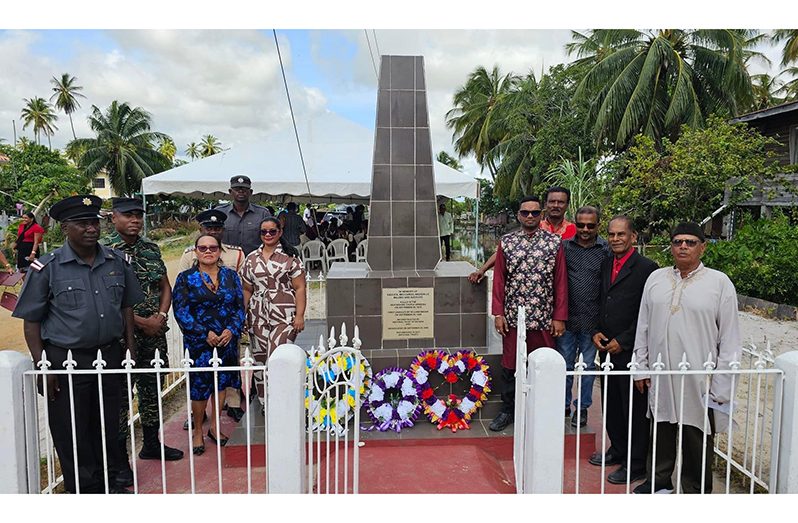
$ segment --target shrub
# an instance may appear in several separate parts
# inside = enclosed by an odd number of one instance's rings
[[[743,226],[732,241],[712,243],[708,244],[703,260],[706,266],[722,271],[730,277],[739,293],[779,303],[784,303],[798,306],[798,227],[791,226],[786,216],[778,214],[771,219],[763,219],[751,222]]]

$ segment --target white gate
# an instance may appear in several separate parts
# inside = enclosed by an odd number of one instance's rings
[[[361,406],[365,388],[370,381],[370,369],[359,348],[361,344],[356,325],[351,347],[346,345],[349,341],[344,323],[339,339],[335,338],[335,328],[331,327],[327,349],[324,345],[324,338],[320,337],[318,349],[312,346],[309,353],[306,392],[307,422],[307,487],[309,493],[359,493],[359,458]]]
[[[515,395],[514,430],[514,448],[513,457],[515,474],[516,490],[519,494],[524,492],[524,483],[523,466],[524,460],[526,419],[525,418],[525,403],[527,391],[527,383],[526,379],[527,373],[526,329],[517,328],[516,355]],[[522,306],[518,308],[517,325],[526,325],[525,310]]]

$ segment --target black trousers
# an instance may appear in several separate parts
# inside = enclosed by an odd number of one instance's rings
[[[704,493],[712,493],[712,465],[714,458],[714,417],[711,408],[709,414],[709,420],[710,434],[705,434],[701,428],[684,424],[681,443],[682,453],[681,486],[683,492],[687,494],[694,493],[701,493],[702,453],[706,448]],[[670,486],[676,463],[677,454],[678,424],[660,421],[657,425],[655,480],[655,486]]]
[[[500,395],[502,402],[501,411],[511,414],[514,414],[515,400],[515,391],[516,387],[515,378],[515,369],[508,369],[501,366],[501,383],[502,387]]]
[[[75,425],[75,439],[77,448],[78,478],[81,493],[102,493],[105,488],[98,378],[96,374],[77,375],[72,375]],[[49,426],[64,478],[65,489],[72,493],[77,492],[76,483],[72,425],[70,413],[70,392],[68,375],[58,375],[60,390],[48,404]],[[120,466],[121,459],[117,442],[118,438],[122,374],[102,374],[102,385],[109,487],[114,487],[114,478]],[[73,359],[77,362],[76,369],[93,369],[91,362],[97,358],[97,349],[81,349],[72,351]],[[108,368],[120,368],[122,356],[120,343],[113,343],[102,352]],[[66,360],[67,350],[49,345],[44,347],[53,369],[63,369],[62,363]]]
[[[445,259],[446,261],[450,261],[451,251],[451,235],[447,235],[443,236],[439,236],[444,245],[445,249]]]
[[[631,408],[632,426],[631,463],[627,459],[630,403],[629,388],[630,376],[610,374],[606,379],[602,379],[602,386],[607,387],[606,424],[607,433],[611,443],[610,450],[615,455],[624,457],[624,464],[630,466],[632,471],[644,471],[646,467],[646,460],[650,439],[650,421],[646,418],[647,408],[647,392],[642,394],[632,387]]]

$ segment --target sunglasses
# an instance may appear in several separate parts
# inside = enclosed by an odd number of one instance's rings
[[[204,246],[206,245],[198,245],[200,246],[196,246],[196,250],[201,253],[209,252],[214,253],[218,251],[219,251],[219,247],[216,245]]]
[[[687,239],[675,239],[671,240],[671,246],[677,247],[683,244],[683,243],[687,245],[689,247],[695,247],[699,242],[699,240]]]
[[[529,217],[530,215],[536,217],[542,214],[542,210],[519,210],[518,213],[523,217]]]
[[[261,229],[260,231],[260,235],[263,236],[274,236],[278,234],[280,230],[278,229]]]
[[[598,225],[594,223],[581,223],[577,222],[576,221],[575,226],[577,229],[584,228],[591,230],[595,229]]]

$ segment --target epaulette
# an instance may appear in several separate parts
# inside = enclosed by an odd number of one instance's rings
[[[109,252],[106,255],[107,258],[113,259],[114,257],[118,257],[123,260],[124,260],[127,265],[131,265],[133,261],[132,256],[118,249],[114,248],[107,248]]]
[[[195,247],[191,246],[188,246],[183,252],[183,254],[189,253],[195,250]]]
[[[44,256],[36,259],[30,264],[30,268],[36,271],[36,272],[40,272],[48,263],[54,259],[54,253],[49,253]]]
[[[240,246],[232,245],[227,244],[223,243],[222,246],[225,250],[233,250],[242,251],[243,253],[243,249]]]

